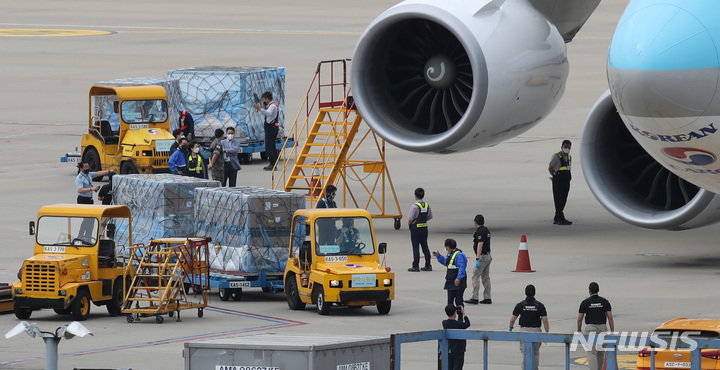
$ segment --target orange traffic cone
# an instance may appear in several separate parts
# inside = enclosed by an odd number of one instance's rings
[[[536,272],[533,269],[532,271],[530,262],[526,235],[522,235],[519,247],[516,269],[511,272]]]
[[[608,354],[605,356],[604,357],[603,370],[606,370],[607,368],[607,355],[610,355]],[[617,367],[614,369],[617,370]]]

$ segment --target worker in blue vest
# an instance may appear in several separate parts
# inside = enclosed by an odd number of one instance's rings
[[[548,169],[551,176],[555,210],[555,214],[553,224],[562,225],[570,225],[573,223],[566,219],[563,211],[565,207],[570,189],[571,173],[571,165],[572,157],[570,156],[571,142],[568,140],[563,140],[561,147],[561,151],[552,155]]]
[[[467,278],[466,273],[467,259],[462,250],[458,249],[455,239],[446,239],[444,245],[448,256],[443,256],[437,250],[431,253],[437,258],[438,262],[447,267],[444,288],[447,292],[447,304],[453,304],[456,306],[464,306],[463,293],[467,286]]]
[[[411,272],[426,271],[432,271],[431,260],[431,256],[427,241],[428,237],[428,226],[427,222],[433,218],[432,212],[429,204],[423,200],[425,193],[424,188],[417,188],[414,193],[415,197],[415,202],[411,207],[408,213],[408,223],[411,235],[411,242],[413,250],[413,260],[411,268],[407,270]],[[419,269],[419,261],[420,257],[419,250],[421,246],[425,259],[425,266]]]

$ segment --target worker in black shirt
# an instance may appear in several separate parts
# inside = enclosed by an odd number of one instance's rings
[[[609,322],[610,332],[614,332],[614,322],[611,310],[611,306],[608,300],[598,295],[599,291],[599,285],[595,282],[590,282],[589,287],[590,297],[582,301],[580,305],[577,323],[577,329],[581,332],[583,317],[586,323],[584,334],[607,332],[606,322]],[[591,370],[599,370],[603,368],[605,351],[600,354],[594,345],[592,349],[588,354],[588,362]]]
[[[452,304],[448,304],[445,309],[448,319],[442,321],[443,329],[466,329],[470,326],[470,322],[464,311],[464,306],[459,306],[457,307]],[[466,350],[466,340],[458,339],[450,339],[448,342],[448,370],[462,370],[464,363],[464,357]],[[461,318],[457,317],[460,312]]]
[[[484,216],[478,213],[474,219],[476,230],[473,239],[473,248],[476,256],[475,267],[473,270],[472,281],[473,288],[472,293],[472,298],[464,301],[465,303],[476,304],[491,304],[491,286],[489,274],[489,266],[492,260],[490,252],[490,245],[491,233],[484,224]],[[478,300],[479,296],[480,280],[482,281],[483,289],[483,301]]]
[[[549,323],[545,306],[540,302],[535,299],[535,286],[531,284],[525,287],[526,299],[515,306],[509,324],[509,331],[513,330],[516,319],[520,318],[519,323],[522,332],[542,332],[541,325],[545,327],[545,332],[549,332]],[[534,345],[534,369],[537,370],[539,365],[539,350],[541,343],[537,341]],[[525,369],[525,358],[523,354],[521,369]],[[520,342],[521,355],[524,351],[523,342]]]

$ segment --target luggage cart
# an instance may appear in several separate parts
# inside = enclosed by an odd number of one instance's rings
[[[155,316],[157,323],[162,323],[165,314],[172,318],[177,311],[177,322],[181,321],[180,310],[197,309],[198,317],[203,317],[203,310],[208,304],[207,294],[209,290],[208,277],[208,265],[206,260],[210,238],[162,238],[153,240],[147,245],[135,245],[129,248],[129,255],[126,255],[124,267],[125,281],[130,282],[126,290],[125,304],[122,312],[130,323],[143,317]],[[188,295],[189,287],[188,281],[195,282],[192,295]]]

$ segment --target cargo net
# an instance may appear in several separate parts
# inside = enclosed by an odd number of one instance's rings
[[[292,193],[254,187],[240,187],[236,188],[209,188],[197,189],[195,193],[195,218],[197,222],[197,236],[213,238],[208,252],[211,270],[234,273],[283,272],[287,261],[292,218],[295,211],[305,207],[305,196]]]
[[[273,95],[273,100],[279,105],[279,117],[280,127],[278,137],[283,137],[284,128],[285,94],[285,69],[281,67],[229,67],[209,66],[167,71],[167,79],[179,80],[179,86],[186,108],[195,120],[195,135],[203,144],[213,141],[215,129],[232,127],[236,129],[236,137],[243,141],[257,141],[264,140],[264,116],[253,108],[252,104],[258,102],[263,92],[270,91]]]
[[[151,85],[164,87],[168,96],[168,117],[170,125],[170,132],[175,129],[179,128],[179,111],[186,109],[182,95],[179,86],[179,81],[170,79],[147,77],[133,77],[97,82],[96,85],[115,86]],[[113,102],[118,100],[117,95],[110,95],[106,96],[97,96],[92,103],[93,110],[92,115],[102,120],[108,120],[113,131],[119,131],[119,114],[113,110]]]
[[[113,199],[114,204],[126,205],[130,208],[133,222],[132,226],[133,242],[147,244],[152,239],[167,237],[185,237],[194,236],[196,232],[194,214],[195,193],[198,188],[217,187],[221,184],[216,181],[169,174],[136,174],[134,175],[116,175],[112,177],[114,194]],[[129,230],[127,222],[117,225],[118,243],[127,245]]]

